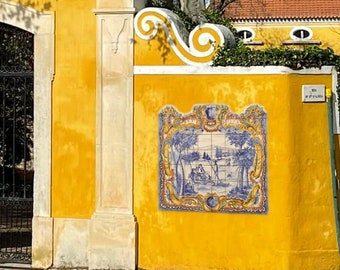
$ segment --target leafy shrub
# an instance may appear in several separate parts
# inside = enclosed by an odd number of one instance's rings
[[[237,46],[233,48],[229,48],[225,46],[221,46],[218,50],[213,60],[213,66],[243,66],[247,67],[252,66],[285,66],[295,70],[307,68],[320,68],[323,66],[335,66],[336,70],[340,73],[340,56],[335,54],[333,50],[330,48],[323,49],[317,46],[306,45],[300,49],[285,47],[272,47],[259,50],[260,49],[252,49],[245,45],[240,38],[239,38],[231,20],[222,16],[219,8],[212,7],[202,11],[207,23],[210,23],[224,25],[234,34]],[[183,21],[189,31],[191,31],[196,25],[185,13],[181,11],[179,5],[170,0],[147,0],[147,6],[161,7],[169,9],[178,15]],[[338,93],[340,93],[340,78],[337,87]],[[227,3],[233,2],[232,0]]]

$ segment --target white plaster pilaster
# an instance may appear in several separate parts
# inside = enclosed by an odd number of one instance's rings
[[[51,108],[52,104],[52,82],[54,74],[54,13],[47,13],[37,16],[39,23],[38,31],[35,33],[34,48],[35,63],[34,70],[34,166],[35,170],[34,179],[34,205],[32,233],[32,267],[39,268],[47,268],[52,264],[53,258],[52,250],[53,224],[53,220],[51,216],[51,126],[52,112]]]
[[[120,1],[125,5],[119,5],[116,1],[111,8],[108,1],[98,1],[95,12],[97,19],[97,119],[96,162],[96,210],[91,219],[90,227],[88,257],[89,261],[89,269],[136,269],[136,260],[135,219],[132,212],[132,134],[133,126],[132,122],[133,112],[132,106],[133,98],[133,16],[135,12],[132,1]]]
[[[32,268],[39,269],[46,269],[50,267],[53,263],[53,219],[50,217],[44,217],[34,216],[32,222]]]
[[[132,212],[132,115],[133,81],[133,58],[132,23],[133,17],[132,15],[133,9],[124,11],[119,10],[119,14],[97,13],[99,38],[98,46],[97,79],[97,138],[96,142],[97,148],[97,197],[96,206],[97,212],[110,211],[119,209],[119,212]]]

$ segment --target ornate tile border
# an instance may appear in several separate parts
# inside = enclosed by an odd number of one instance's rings
[[[195,105],[190,114],[182,114],[172,106],[167,106],[162,109],[159,115],[159,139],[160,143],[159,162],[160,208],[170,210],[229,212],[258,213],[267,213],[267,183],[266,124],[267,116],[263,108],[258,105],[251,105],[242,114],[235,114],[225,105],[215,104]]]

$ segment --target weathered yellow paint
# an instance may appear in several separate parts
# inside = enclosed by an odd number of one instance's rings
[[[234,75],[135,75],[134,116],[134,210],[138,224],[138,247],[139,267],[147,269],[224,269],[307,270],[338,269],[340,264],[337,247],[331,182],[326,103],[306,104],[301,103],[301,84],[321,84],[332,87],[331,75],[254,75],[250,74]],[[196,213],[192,212],[162,211],[158,209],[158,114],[163,106],[171,104],[184,113],[189,112],[195,104],[205,104],[209,103],[227,104],[235,113],[242,113],[250,104],[258,104],[266,110],[268,117],[267,127],[268,183],[268,214],[260,215],[244,214]],[[52,116],[52,217],[89,218],[93,212],[95,203],[95,75],[96,29],[95,15],[91,12],[96,5],[95,0],[70,1],[62,0],[17,1],[39,10],[56,11],[55,76],[53,83]],[[164,33],[160,33],[155,40],[145,41],[135,37],[135,65],[184,65],[165,40]],[[331,46],[339,53],[337,29],[315,28],[313,40],[322,40],[322,46]],[[259,41],[269,40],[273,44],[278,44],[289,37],[290,28],[270,30],[259,26]],[[334,36],[334,41],[329,39],[330,35]]]
[[[323,84],[328,88],[332,88],[332,75],[301,75],[297,74],[259,75],[252,75],[250,71],[245,74],[233,75],[135,75],[134,112],[134,209],[138,224],[139,248],[138,246],[139,266],[145,269],[232,269],[301,270],[339,269],[340,263],[338,251],[330,169],[330,150],[326,103],[318,103],[306,104],[301,102],[301,88],[303,84]],[[181,113],[189,113],[195,104],[226,104],[233,112],[242,113],[249,105],[258,104],[266,110],[268,119],[267,123],[268,191],[268,215],[206,213],[169,211],[159,210],[159,181],[158,114],[165,105],[174,105]],[[184,65],[165,41],[164,33],[147,42],[136,38],[135,65]],[[265,46],[280,45],[283,40],[290,39],[289,34],[292,27],[278,27],[273,30],[258,24],[257,32],[259,41],[265,41]],[[314,33],[313,40],[320,40],[325,44],[323,39],[330,29],[313,29]],[[332,39],[325,39],[331,43]]]
[[[93,214],[95,198],[95,119],[96,115],[95,106],[95,68],[96,20],[92,10],[95,6],[95,0],[85,1],[57,1],[55,7],[57,13],[56,20],[56,67],[53,88],[52,170],[52,213],[54,217],[87,218]]]
[[[144,52],[142,53],[136,53],[134,57],[134,61],[135,65],[184,65],[183,61],[175,54],[168,42],[163,41],[166,40],[166,36],[164,32],[160,29],[156,39],[153,39],[147,42],[135,35],[135,50],[138,52]]]
[[[52,217],[85,218],[90,217],[94,210],[95,198],[95,103],[96,33],[96,22],[93,10],[96,4],[96,0],[70,1],[51,0],[23,1],[14,1],[43,12],[50,11],[55,12],[55,76],[53,81],[52,98],[52,211]],[[21,16],[19,11],[18,16]]]
[[[139,226],[139,266],[146,269],[276,269],[299,270],[308,265],[307,269],[335,269],[339,264],[333,208],[327,121],[327,103],[307,104],[301,103],[301,84],[324,84],[331,88],[331,76],[275,75],[245,75],[139,75],[135,77],[134,123],[134,160],[134,210]],[[171,104],[183,113],[190,112],[193,105],[208,103],[226,104],[235,112],[241,113],[250,104],[258,104],[266,109],[268,118],[267,152],[268,158],[268,196],[269,212],[265,215],[201,213],[158,210],[158,203],[158,122],[157,115],[163,106]]]

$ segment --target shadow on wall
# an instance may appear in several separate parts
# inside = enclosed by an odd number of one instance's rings
[[[38,1],[27,0],[23,1],[20,0],[18,1],[19,5],[15,4],[15,8],[14,10],[12,5],[9,9],[10,4],[6,1],[0,0],[0,16],[2,21],[6,23],[7,20],[11,19],[11,20],[15,19],[18,21],[22,21],[24,22],[27,29],[31,28],[32,24],[32,19],[35,19],[35,16],[39,17],[40,14],[47,11],[50,11],[52,7],[52,2],[48,1],[44,2],[43,4],[39,4]],[[32,13],[27,7],[29,7],[37,11],[36,13]]]

